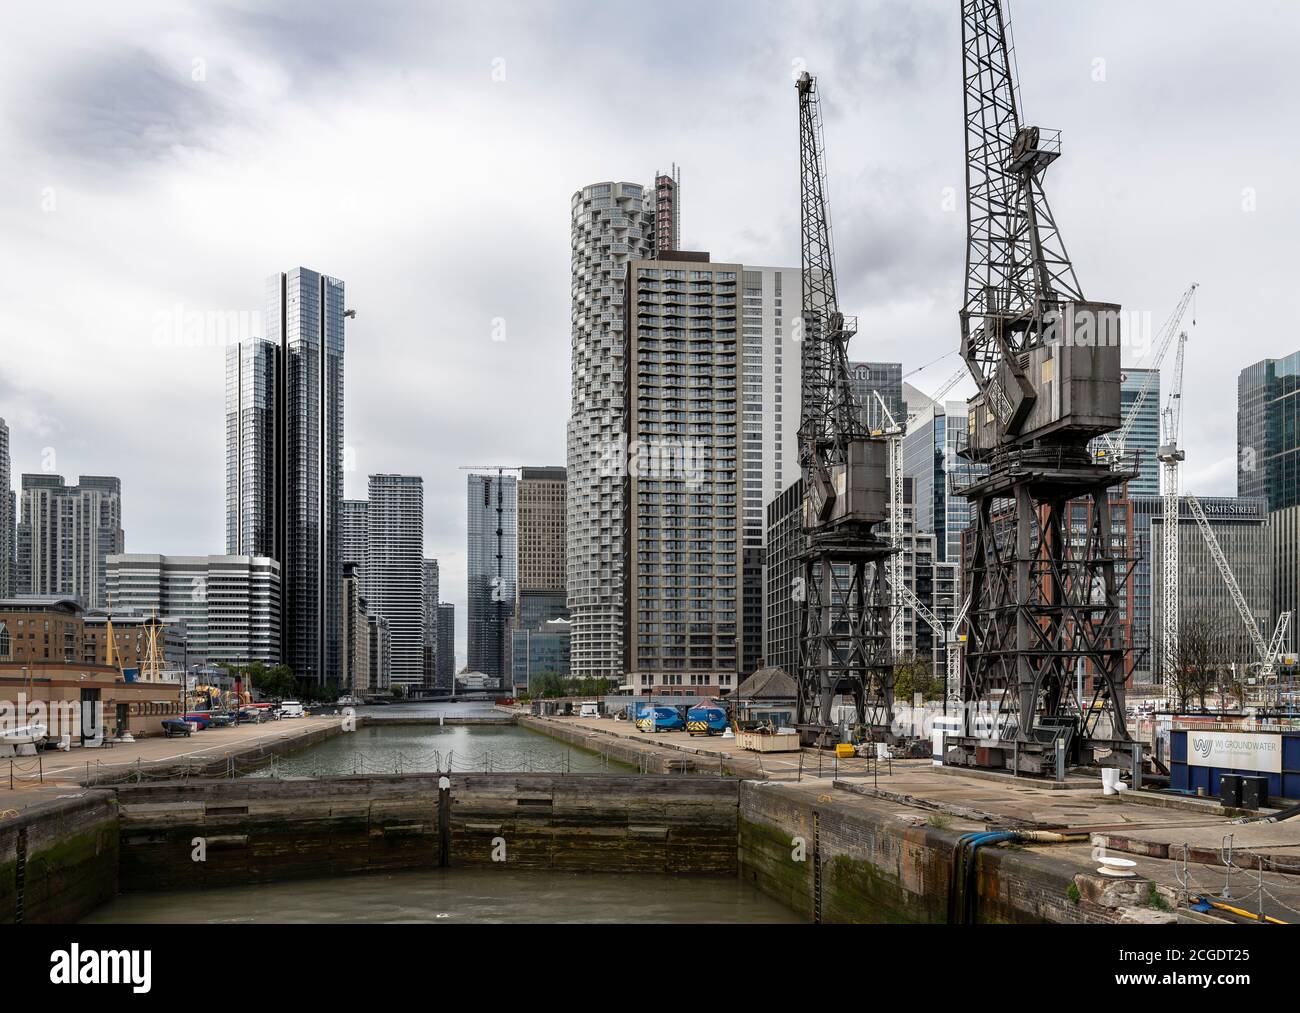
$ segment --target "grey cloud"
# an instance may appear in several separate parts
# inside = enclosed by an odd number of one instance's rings
[[[182,76],[144,48],[127,49],[115,48],[85,63],[74,61],[46,85],[50,96],[33,107],[32,133],[51,155],[64,155],[78,162],[115,166],[150,162],[169,155],[178,147],[207,147],[214,131],[224,123],[228,114],[207,86]]]

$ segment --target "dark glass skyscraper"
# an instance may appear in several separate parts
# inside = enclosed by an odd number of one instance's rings
[[[507,640],[507,625],[514,610],[517,576],[517,480],[512,476],[470,474],[468,478],[467,515],[468,543],[467,549],[468,607],[468,667],[501,681],[498,686],[504,686],[509,678],[509,644]]]
[[[298,676],[320,682],[341,676],[341,615],[340,504],[342,499],[344,307],[344,284],[340,280],[300,267],[267,279],[266,339],[252,339],[227,353],[227,552],[236,555],[269,555],[281,563],[283,599],[283,657]]]
[[[1300,402],[1296,395],[1300,387],[1300,351],[1279,359],[1266,359],[1240,370],[1238,381],[1237,439],[1238,443],[1238,497],[1264,497],[1270,511],[1300,504]]]
[[[280,372],[279,348],[275,343],[263,338],[253,338],[228,347],[226,361],[226,553],[232,555],[276,557],[279,536],[275,483],[278,455],[276,409]]]

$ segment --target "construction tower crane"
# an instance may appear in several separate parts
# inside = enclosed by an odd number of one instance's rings
[[[957,694],[960,668],[960,644],[964,638],[959,632],[969,610],[970,598],[966,598],[949,628],[945,626],[932,610],[922,603],[912,590],[904,584],[891,585],[891,589],[897,588],[899,597],[916,612],[919,617],[928,624],[945,649],[946,683],[945,696],[951,698]]]
[[[1161,621],[1160,679],[1167,688],[1174,685],[1179,662],[1180,602],[1180,498],[1185,500],[1246,629],[1259,660],[1261,681],[1266,686],[1272,681],[1292,617],[1289,611],[1279,615],[1272,637],[1266,642],[1197,497],[1191,494],[1180,497],[1179,466],[1186,456],[1180,445],[1182,396],[1187,335],[1184,331],[1179,337],[1172,383],[1161,417],[1161,439],[1158,454],[1162,470]]]
[[[951,761],[1041,774],[1053,768],[1058,748],[1081,763],[1103,751],[1132,750],[1124,713],[1127,647],[1120,628],[1119,561],[1112,546],[1109,489],[1127,476],[1093,460],[1088,443],[1121,427],[1119,305],[1086,300],[1043,187],[1046,171],[1061,155],[1060,133],[1021,122],[1020,91],[1013,72],[1007,20],[1001,0],[961,0],[968,237],[964,302],[960,311],[961,353],[979,390],[971,400],[965,458],[988,465],[988,473],[963,488],[975,515],[964,573],[971,599],[962,694],[964,726],[949,755]],[[1089,501],[1086,531],[1072,524],[1071,501]],[[1075,686],[1080,671],[1091,674],[1091,700]]]
[[[1186,456],[1180,445],[1182,389],[1187,335],[1184,331],[1180,336],[1175,361],[1173,381],[1160,420],[1161,435],[1157,455],[1161,469],[1162,509],[1162,564],[1161,571],[1162,605],[1160,681],[1172,687],[1179,656],[1180,605],[1179,472],[1179,466]]]
[[[1128,468],[1126,443],[1142,408],[1156,384],[1162,362],[1177,333],[1183,317],[1199,285],[1193,282],[1183,294],[1173,312],[1162,327],[1155,342],[1156,352],[1148,369],[1147,377],[1127,413],[1119,430],[1113,434],[1103,434],[1101,441],[1105,446],[1096,448],[1098,457],[1107,457],[1114,469],[1122,471]]]
[[[886,736],[893,719],[893,662],[890,647],[890,604],[884,562],[896,550],[874,530],[887,517],[887,441],[870,435],[853,391],[846,346],[856,330],[856,320],[842,313],[838,299],[828,207],[822,118],[816,79],[805,72],[796,81],[799,117],[801,266],[802,270],[801,341],[802,404],[798,436],[804,491],[802,527],[801,575],[793,589],[800,615],[797,721],[805,741],[829,742],[834,730],[832,711],[836,695],[852,696],[859,728],[873,739]]]
[[[886,578],[892,590],[890,634],[891,648],[895,660],[904,652],[905,627],[904,603],[900,598],[905,590],[904,559],[906,549],[903,533],[903,479],[902,444],[906,429],[896,421],[878,390],[873,389],[872,394],[879,405],[885,425],[878,434],[886,439],[888,451],[887,467],[890,492],[890,505],[888,517],[888,539],[896,551],[886,560]]]

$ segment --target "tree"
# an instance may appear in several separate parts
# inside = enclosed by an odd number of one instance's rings
[[[556,698],[568,695],[569,689],[567,678],[552,671],[546,671],[530,676],[529,691],[533,697],[544,698]]]
[[[1207,697],[1210,691],[1219,686],[1222,674],[1228,667],[1232,651],[1232,638],[1229,626],[1222,618],[1202,611],[1190,615],[1180,622],[1178,648],[1172,668],[1172,683],[1165,688],[1177,698],[1179,710],[1187,710],[1190,699],[1195,698],[1201,711],[1207,710]]]
[[[894,697],[897,702],[911,704],[917,691],[921,693],[925,701],[942,699],[946,690],[946,679],[942,676],[935,676],[931,655],[914,653],[894,665]]]

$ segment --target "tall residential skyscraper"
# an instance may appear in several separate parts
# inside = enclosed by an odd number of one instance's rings
[[[367,560],[364,584],[370,613],[388,619],[391,686],[421,686],[424,681],[424,643],[425,627],[423,535],[423,485],[420,476],[376,474],[369,477],[368,537]]]
[[[250,555],[277,558],[283,537],[276,484],[280,454],[276,412],[281,371],[278,345],[263,338],[252,338],[227,347],[226,360],[226,552],[232,555]]]
[[[516,598],[518,484],[514,476],[469,474],[468,478],[467,501],[468,544],[467,549],[468,663],[470,671],[482,672],[505,686],[509,676],[510,655],[506,632]]]
[[[423,561],[423,575],[422,588],[424,612],[423,675],[423,684],[427,689],[437,685],[436,673],[438,642],[438,610],[440,591],[440,577],[438,560],[426,558]]]
[[[1238,405],[1237,412],[1238,472],[1237,491],[1239,497],[1264,497],[1270,512],[1300,504],[1300,397],[1300,351],[1279,359],[1264,359],[1241,370],[1238,379]]]
[[[584,677],[617,677],[622,675],[622,487],[627,453],[623,430],[624,338],[623,328],[624,284],[628,259],[649,257],[654,246],[655,218],[652,199],[643,185],[624,182],[602,182],[579,189],[571,199],[571,414],[567,429],[567,596],[572,622],[572,673]],[[471,632],[471,668],[475,668],[473,638]]]
[[[672,260],[635,258],[627,266],[625,431],[635,459],[624,481],[624,588],[625,670],[636,693],[711,692],[730,692],[738,684],[741,611],[740,587],[742,532],[738,479],[738,319],[741,264],[710,263],[708,254],[676,252]]]
[[[22,480],[21,514],[16,537],[17,595],[64,595],[77,598],[88,608],[103,608],[106,603],[106,556],[126,551],[122,526],[121,485],[118,477],[80,476],[76,486],[67,486],[60,475],[24,474]]]
[[[343,442],[344,283],[340,280],[300,267],[270,276],[267,285],[266,339],[249,340],[227,354],[227,551],[236,555],[268,555],[281,563],[283,584],[283,659],[299,677],[321,682],[341,676],[341,565],[339,548]]]
[[[455,663],[455,609],[453,604],[439,602],[438,609],[437,689],[450,692],[454,687]]]
[[[801,407],[800,354],[790,326],[800,313],[801,272],[796,268],[746,266],[743,270],[742,325],[742,485],[743,555],[741,675],[751,674],[763,661],[764,598],[763,572],[766,531],[763,507],[800,475],[797,436]],[[788,315],[785,299],[790,298]]]
[[[15,571],[16,512],[14,495],[11,486],[11,456],[9,431],[4,419],[0,417],[0,598],[12,597]]]
[[[517,627],[530,629],[547,620],[567,617],[565,578],[566,514],[566,473],[564,467],[535,467],[522,469],[518,487],[518,581],[514,620]]]
[[[340,502],[340,526],[339,547],[341,564],[353,563],[358,565],[363,581],[367,555],[368,537],[368,500],[349,500],[345,499]]]

